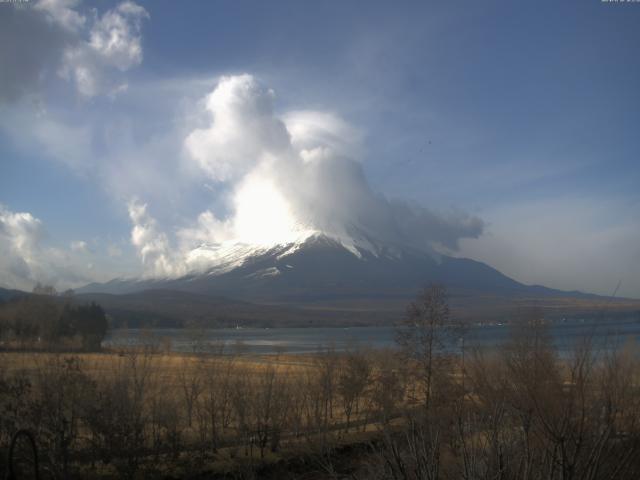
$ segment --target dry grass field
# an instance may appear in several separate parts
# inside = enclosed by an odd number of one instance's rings
[[[37,433],[36,438],[53,476],[77,472],[84,476],[130,477],[161,474],[180,466],[181,475],[198,470],[221,472],[245,467],[248,462],[273,463],[283,458],[298,457],[320,446],[320,451],[346,444],[366,442],[378,430],[373,398],[364,395],[373,377],[375,357],[373,352],[352,354],[364,364],[360,381],[338,375],[349,361],[346,357],[329,351],[320,355],[235,356],[231,355],[187,355],[139,350],[94,353],[0,352],[0,377],[5,388],[0,405],[14,413],[0,430],[2,445],[6,448],[9,431],[25,427]],[[88,455],[97,458],[88,465],[81,460]]]
[[[28,445],[23,444],[8,456],[16,432],[26,430],[34,437],[40,461],[39,470],[45,478],[332,478],[413,480],[451,478],[481,480],[517,478],[559,480],[638,478],[640,471],[640,358],[634,345],[597,352],[587,339],[562,358],[553,345],[548,324],[537,312],[513,327],[508,342],[490,350],[464,349],[460,355],[446,352],[446,338],[457,338],[461,331],[449,323],[445,292],[435,287],[408,310],[406,328],[398,331],[397,350],[354,349],[340,353],[328,348],[309,355],[251,355],[220,351],[214,354],[177,354],[165,346],[95,352],[1,351],[0,361],[0,475],[5,475],[12,464],[27,475],[34,466]]]
[[[35,433],[43,471],[52,478],[300,478],[334,478],[338,471],[350,478],[433,478],[420,473],[420,465],[435,464],[449,475],[477,468],[486,475],[455,478],[486,478],[498,468],[513,473],[525,468],[547,472],[545,478],[589,478],[561,473],[554,464],[568,461],[577,472],[615,472],[616,476],[594,476],[590,478],[627,478],[640,467],[630,454],[637,450],[636,435],[640,436],[639,372],[636,351],[629,349],[597,358],[593,351],[575,352],[574,358],[560,360],[542,338],[515,338],[504,350],[468,352],[465,358],[435,356],[428,397],[425,393],[424,364],[389,351],[320,352],[313,355],[250,356],[182,354],[135,350],[89,353],[0,352],[0,367],[2,422],[0,426],[0,447],[6,449],[10,431],[25,427]],[[595,471],[590,459],[595,455],[600,463]],[[549,459],[551,447],[561,456]],[[28,460],[20,467],[29,470]]]

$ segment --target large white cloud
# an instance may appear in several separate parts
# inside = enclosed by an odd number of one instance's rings
[[[95,274],[87,256],[86,241],[74,241],[69,250],[56,248],[46,244],[44,227],[41,221],[28,212],[14,212],[0,203],[0,250],[2,254],[0,258],[0,286],[5,287],[30,290],[36,282],[40,282],[53,285],[60,288],[82,285],[95,278]],[[105,278],[101,275],[97,278]]]
[[[211,117],[211,123],[206,128],[194,130],[186,139],[185,146],[191,155],[212,179],[221,181],[232,180],[244,174],[266,155],[277,156],[286,155],[291,143],[285,124],[274,116],[272,100],[274,96],[273,91],[263,88],[249,75],[222,78],[217,88],[205,98],[204,104]]]
[[[296,111],[278,115],[274,105],[275,94],[252,76],[246,74],[221,78],[216,87],[202,102],[207,115],[206,124],[186,135],[184,145],[189,158],[215,184],[214,191],[225,192],[226,214],[218,215],[212,210],[203,211],[193,224],[177,231],[177,247],[171,247],[168,237],[159,231],[156,222],[149,217],[144,206],[131,215],[134,224],[133,239],[149,275],[178,275],[195,268],[204,269],[220,262],[220,252],[215,246],[243,245],[260,246],[289,243],[315,232],[332,236],[354,251],[354,245],[369,247],[375,251],[380,245],[409,246],[430,253],[440,250],[457,250],[460,238],[480,236],[484,223],[478,218],[458,213],[446,215],[399,201],[391,201],[370,188],[360,162],[362,133],[332,113],[311,111]]]
[[[279,116],[274,113],[273,92],[265,88],[251,75],[222,78],[216,88],[208,97],[207,106],[212,115],[212,124],[206,129],[195,130],[186,140],[186,147],[213,180],[237,179],[232,197],[233,220],[239,239],[243,237],[240,226],[243,216],[260,211],[258,217],[274,228],[308,230],[318,230],[340,237],[363,233],[382,240],[428,248],[436,243],[455,250],[459,238],[479,235],[482,230],[482,221],[459,216],[443,216],[425,209],[387,200],[384,196],[371,190],[357,156],[360,152],[360,133],[343,120],[327,112],[299,111]]]
[[[12,212],[0,204],[0,243],[3,253],[0,257],[0,267],[5,285],[12,286],[21,286],[34,275],[38,267],[38,249],[42,234],[42,227],[40,221],[27,212]]]

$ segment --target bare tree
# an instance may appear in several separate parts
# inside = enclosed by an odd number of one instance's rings
[[[417,380],[422,387],[423,402],[426,410],[430,408],[436,375],[443,373],[445,358],[443,354],[448,344],[456,339],[456,330],[451,322],[446,289],[441,285],[434,284],[427,288],[409,305],[403,322],[397,332],[396,339],[406,358],[410,362],[416,362],[418,366],[416,374]]]
[[[338,388],[342,401],[342,406],[346,421],[345,428],[345,432],[349,431],[351,419],[353,414],[358,415],[361,399],[370,382],[372,371],[371,363],[367,357],[366,353],[359,351],[349,351],[346,355],[341,369],[339,373],[338,384]]]
[[[195,360],[195,361],[188,357],[183,357],[178,372],[178,379],[187,415],[187,424],[189,428],[192,426],[194,407],[198,401],[203,389],[202,382],[201,367],[202,369],[201,361]]]

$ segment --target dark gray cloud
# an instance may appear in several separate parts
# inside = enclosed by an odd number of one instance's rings
[[[415,240],[426,239],[451,251],[458,251],[460,247],[459,242],[463,239],[477,239],[483,234],[485,227],[484,221],[480,218],[461,211],[453,211],[448,213],[436,212],[427,208],[407,203],[399,200],[395,200],[388,203],[400,230],[405,238]]]
[[[121,73],[142,63],[141,24],[149,16],[145,9],[130,1],[123,2],[102,14],[84,15],[78,8],[80,2],[73,0],[40,0],[36,2],[23,4],[0,3],[0,101],[12,102],[28,94],[40,91],[45,81],[53,75],[74,83],[79,93],[85,97],[106,94],[114,95],[127,88]]]
[[[41,12],[27,6],[4,3],[0,5],[0,70],[0,101],[7,102],[15,101],[25,95],[39,91],[44,77],[55,71],[60,61],[65,47],[72,40],[72,36],[60,26],[49,21]]]

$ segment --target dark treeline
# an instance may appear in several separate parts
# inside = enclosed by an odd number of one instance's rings
[[[464,332],[452,325],[445,290],[433,286],[408,308],[404,328],[399,331],[397,351],[375,351],[355,348],[340,354],[328,348],[311,356],[283,356],[257,361],[221,351],[217,354],[182,356],[151,351],[126,351],[112,355],[3,353],[0,373],[0,448],[5,454],[12,434],[23,427],[34,433],[39,449],[42,473],[53,478],[233,478],[453,479],[478,480],[501,479],[559,480],[640,478],[640,371],[637,356],[630,347],[594,352],[587,337],[570,358],[560,358],[549,337],[548,326],[537,312],[529,312],[513,330],[509,343],[493,351],[463,351],[462,355],[448,355],[443,347],[453,338],[463,338]]]
[[[59,295],[51,288],[38,285],[32,294],[18,296],[0,304],[0,340],[3,349],[71,350],[76,349],[90,351],[99,350],[108,328],[107,318],[102,308],[93,302],[86,305],[74,305],[72,291]]]

